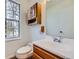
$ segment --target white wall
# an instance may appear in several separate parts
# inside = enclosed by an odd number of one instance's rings
[[[6,41],[5,47],[6,59],[10,59],[9,58],[14,56],[17,49],[22,46],[26,45],[26,44],[32,40],[29,39],[28,32],[28,27],[25,21],[26,21],[26,11],[28,7],[28,5],[27,0],[14,0],[18,3],[20,3],[20,37],[21,35],[20,39],[12,41]]]
[[[46,1],[44,0],[28,0],[28,8],[29,8],[34,4],[37,2],[39,2],[41,4],[41,8],[42,12],[41,11],[42,15],[41,13],[42,17],[41,19],[42,23],[43,24],[39,25],[28,26],[29,28],[29,35],[32,40],[33,41],[40,40],[43,36],[42,35],[44,34],[40,33],[40,27],[43,25],[45,25],[45,17],[46,19],[45,14],[45,12],[46,8],[45,10],[46,6]]]
[[[21,8],[20,6],[21,12],[20,10],[21,15],[20,24],[21,22],[20,29],[21,35],[21,39],[20,40],[10,41],[6,41],[6,45],[5,43],[6,49],[6,59],[8,59],[10,57],[14,56],[16,51],[19,47],[23,46],[32,41],[32,40],[35,41],[41,38],[40,30],[40,26],[45,24],[44,20],[45,22],[45,2],[42,0],[14,0],[21,4]],[[25,23],[26,19],[26,13],[27,9],[29,9],[32,5],[36,3],[37,2],[41,3],[42,7],[42,24],[41,25],[31,26],[27,26],[26,21]]]
[[[46,28],[47,33],[53,36],[58,36],[59,35],[59,31],[62,30],[64,32],[63,35],[65,37],[70,38],[74,38],[74,3],[73,2],[75,1],[71,0],[62,0],[61,2],[57,2],[56,4],[56,2],[51,4],[49,2],[49,6],[47,3],[47,15],[46,24],[47,30]]]
[[[35,25],[33,26],[29,26],[29,31],[32,41],[33,42],[41,39],[42,37],[43,39],[43,33],[40,32],[40,25]]]

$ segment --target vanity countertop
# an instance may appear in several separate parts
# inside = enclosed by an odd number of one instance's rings
[[[54,42],[52,37],[48,36],[46,36],[46,37],[40,40],[39,40],[32,43],[50,52],[62,57],[66,59],[74,59],[74,39],[70,39],[66,38],[62,39],[62,42],[61,43],[55,42]]]

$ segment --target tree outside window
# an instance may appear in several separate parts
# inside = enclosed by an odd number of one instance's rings
[[[5,19],[5,38],[16,38],[20,36],[20,4],[17,3],[11,0],[6,0],[6,7],[5,14],[6,12]]]

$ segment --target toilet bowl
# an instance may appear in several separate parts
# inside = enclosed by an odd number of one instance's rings
[[[33,51],[32,46],[27,45],[27,46],[22,47],[17,50],[16,53],[16,58],[21,59],[25,59],[31,56],[32,56]]]

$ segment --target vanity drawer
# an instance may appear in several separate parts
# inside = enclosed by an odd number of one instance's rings
[[[37,54],[33,52],[33,56],[32,59],[44,59],[38,55]]]
[[[33,49],[34,47],[34,52],[44,59],[64,59],[60,57],[50,53],[41,48],[38,47],[34,45]]]

